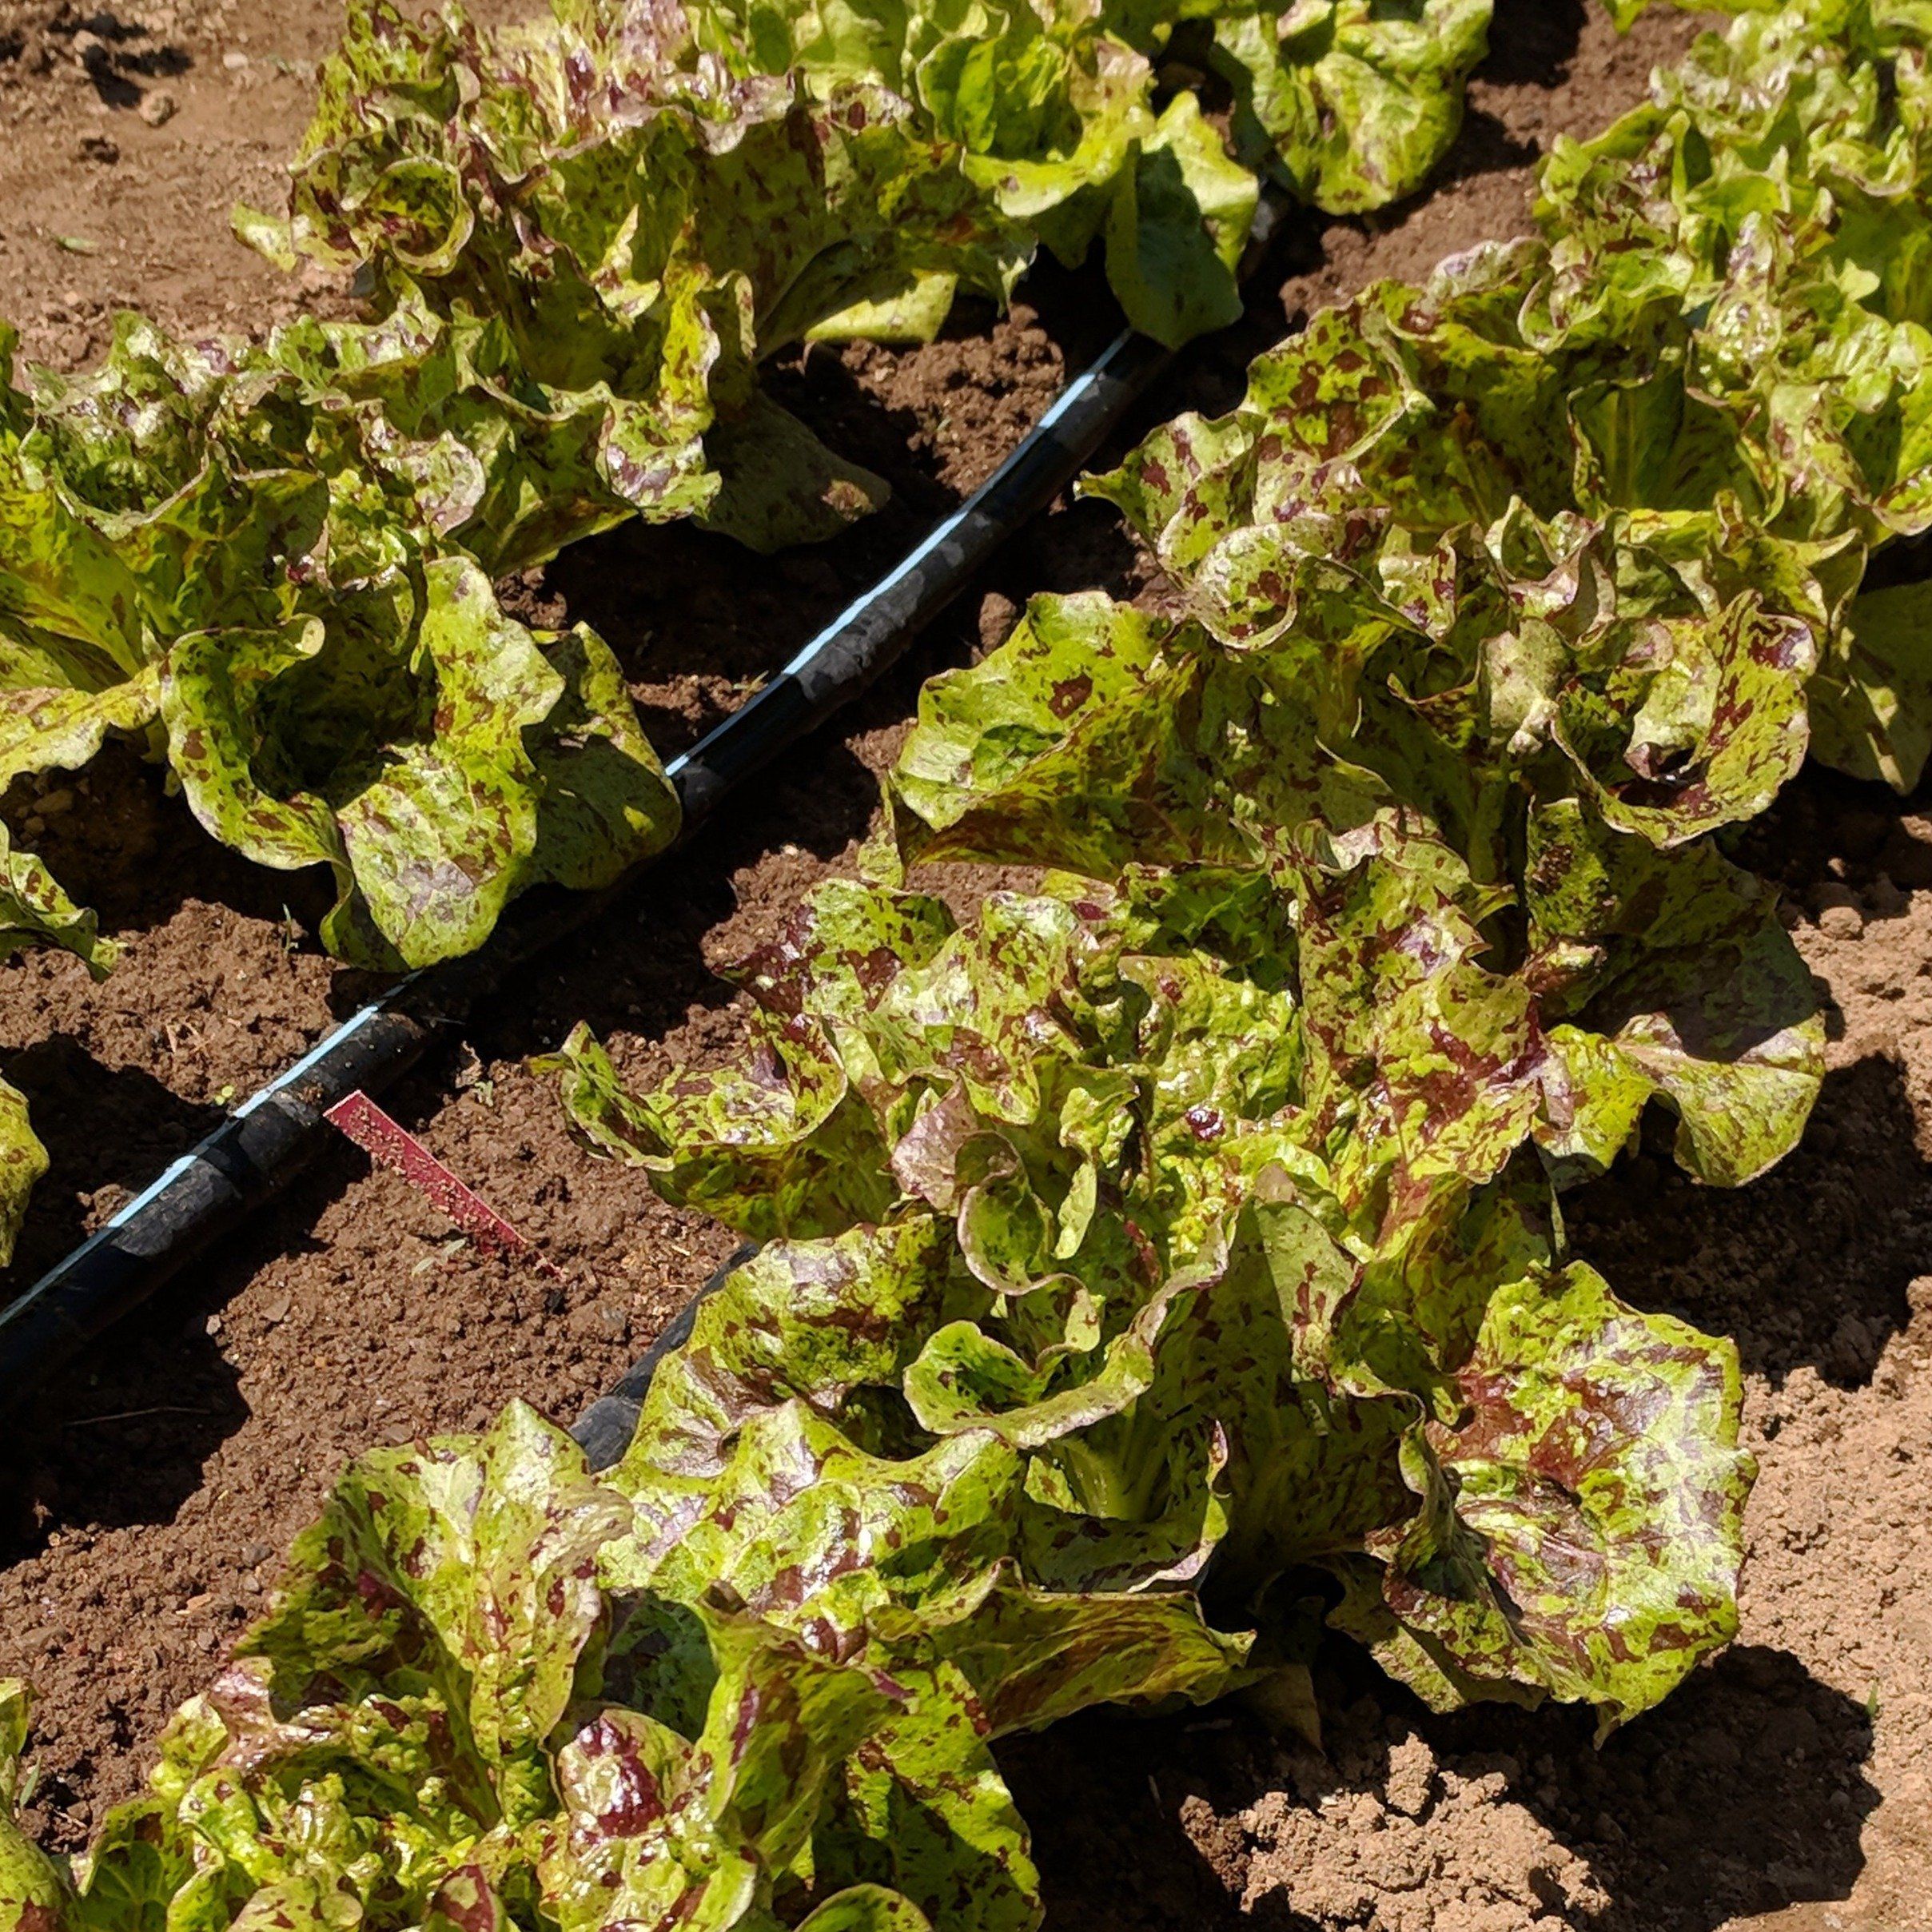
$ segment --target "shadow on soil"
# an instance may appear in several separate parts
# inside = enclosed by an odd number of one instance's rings
[[[34,1126],[51,1157],[50,1171],[38,1187],[12,1268],[0,1274],[0,1302],[10,1299],[87,1236],[94,1226],[220,1122],[222,1109],[185,1101],[145,1071],[106,1067],[71,1037],[63,1033],[6,1057],[6,1077],[27,1097]]]
[[[82,772],[61,779],[70,807],[54,818],[42,819],[31,781],[17,781],[0,803],[14,839],[42,858],[71,898],[98,913],[102,932],[124,938],[162,926],[188,900],[221,903],[269,925],[290,923],[292,934],[313,929],[333,899],[329,873],[321,866],[291,874],[259,866],[218,844],[197,823],[183,800],[164,795],[164,771],[126,742],[110,741]]]
[[[1879,1796],[1862,1773],[1872,1737],[1866,1711],[1778,1651],[1743,1647],[1699,1672],[1667,1704],[1595,1748],[1587,1719],[1569,1709],[1527,1714],[1480,1709],[1451,1719],[1434,1719],[1355,1655],[1338,1658],[1324,1751],[1274,1740],[1245,1715],[1206,1714],[1145,1722],[1100,1711],[999,1748],[1022,1814],[1033,1824],[1051,1923],[1109,1932],[1317,1932],[1296,1902],[1347,1891],[1346,1864],[1377,1860],[1376,1846],[1476,1779],[1500,1781],[1492,1804],[1516,1805],[1581,1866],[1607,1906],[1565,1906],[1557,1883],[1532,1861],[1524,1873],[1470,1874],[1465,1904],[1507,1914],[1513,1882],[1528,1893],[1515,1906],[1556,1932],[1711,1932],[1734,1916],[1846,1896],[1863,1866],[1859,1830]],[[1391,1792],[1391,1742],[1420,1735],[1432,1756],[1426,1799]],[[1251,1830],[1249,1809],[1273,1792],[1287,1795]],[[1432,1873],[1417,1869],[1410,1906],[1423,1910]],[[1345,1822],[1319,1823],[1323,1807],[1345,1810]],[[1297,1853],[1332,1834],[1336,1850]]]
[[[1688,1180],[1671,1157],[1668,1122],[1647,1120],[1644,1152],[1565,1203],[1575,1251],[1600,1269],[1621,1295],[1646,1309],[1679,1313],[1705,1330],[1735,1337],[1746,1369],[1779,1384],[1805,1364],[1842,1387],[1866,1383],[1886,1342],[1910,1318],[1906,1291],[1932,1254],[1932,1169],[1915,1150],[1914,1114],[1902,1070],[1890,1059],[1870,1058],[1827,1075],[1801,1148],[1767,1175],[1742,1190],[1710,1189]]]
[[[1497,0],[1488,34],[1489,52],[1476,72],[1476,79],[1504,86],[1559,88],[1568,79],[1568,66],[1579,46],[1587,17],[1586,0]]]
[[[119,1328],[84,1365],[58,1379],[32,1407],[26,1426],[9,1432],[0,1451],[0,1560],[9,1562],[38,1548],[49,1527],[78,1522],[100,1528],[165,1523],[201,1486],[205,1460],[247,1420],[234,1367],[222,1356],[216,1305],[204,1279],[177,1281]]]

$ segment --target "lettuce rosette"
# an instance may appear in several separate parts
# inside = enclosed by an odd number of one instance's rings
[[[1276,878],[1213,855],[1097,881],[1050,876],[1038,894],[995,894],[962,931],[937,899],[886,887],[822,886],[781,940],[736,970],[755,1011],[755,1060],[632,1095],[588,1035],[556,1062],[572,1119],[591,1145],[644,1165],[660,1191],[765,1245],[699,1310],[690,1341],[660,1368],[622,1469],[641,1485],[714,1480],[750,1422],[799,1400],[836,1418],[868,1452],[905,1455],[992,1431],[1023,1464],[1014,1533],[1023,1574],[1042,1587],[1139,1594],[1188,1582],[1232,1628],[1261,1623],[1271,1668],[1305,1670],[1293,1610],[1331,1587],[1333,1612],[1433,1702],[1557,1695],[1591,1703],[1607,1728],[1645,1708],[1731,1631],[1748,1460],[1737,1450],[1738,1370],[1729,1345],[1622,1305],[1590,1269],[1565,1263],[1531,1147],[1566,1074],[1544,1040],[1525,978],[1492,970],[1476,920],[1485,898],[1445,847],[1370,811],[1347,849],[1313,838]],[[1559,1574],[1585,1548],[1592,1583],[1568,1597]]]

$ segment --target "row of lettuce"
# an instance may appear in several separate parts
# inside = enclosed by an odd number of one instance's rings
[[[731,1485],[747,1436],[787,1416],[892,1469],[993,1444],[1018,1457],[1007,1574],[1074,1616],[1127,1599],[1248,1633],[1225,1670],[1187,1678],[1150,1648],[1141,1699],[1254,1685],[1277,1713],[1306,1716],[1318,1633],[1344,1631],[1428,1703],[1583,1702],[1606,1732],[1653,1705],[1733,1632],[1749,1481],[1733,1346],[1627,1304],[1565,1248],[1560,1196],[1630,1149],[1653,1101],[1676,1117],[1676,1160],[1703,1184],[1747,1183],[1797,1144],[1823,1074],[1824,1014],[1770,888],[1727,858],[1722,835],[1763,815],[1807,756],[1910,789],[1932,747],[1932,583],[1868,584],[1874,554],[1932,528],[1932,301],[1918,267],[1932,233],[1932,7],[1921,0],[1810,0],[1713,35],[1599,141],[1560,145],[1540,176],[1536,237],[1453,258],[1423,288],[1380,283],[1261,358],[1229,416],[1177,420],[1088,488],[1117,506],[1165,568],[1178,614],[1085,596],[1039,599],[1004,646],[927,685],[858,881],[819,886],[781,938],[739,965],[755,1040],[745,1063],[631,1094],[585,1031],[552,1062],[583,1137],[757,1245],[661,1372],[615,1483],[647,1520],[690,1476]],[[970,919],[918,886],[935,865],[1030,871],[1027,889],[955,890]],[[858,1516],[843,1512],[811,1575],[878,1560]],[[960,1924],[954,1892],[912,1887],[922,1911]]]
[[[1457,257],[1423,289],[1379,285],[1261,360],[1232,416],[1177,421],[1096,483],[1161,556],[1185,611],[1158,617],[1092,596],[1039,600],[1004,647],[928,686],[862,879],[824,885],[739,972],[757,1038],[746,1063],[630,1095],[588,1036],[556,1062],[581,1132],[756,1244],[657,1373],[627,1454],[600,1478],[566,1436],[516,1407],[488,1434],[376,1452],[354,1466],[295,1554],[277,1607],[169,1730],[149,1795],[112,1814],[74,1874],[6,1836],[0,1890],[28,1932],[603,1932],[608,1928],[1020,1932],[1038,1921],[1038,1877],[991,1746],[1091,1703],[1197,1702],[1245,1686],[1284,1723],[1313,1722],[1311,1660],[1325,1630],[1353,1636],[1428,1703],[1581,1701],[1607,1730],[1650,1707],[1732,1631],[1750,1464],[1733,1348],[1627,1303],[1564,1249],[1560,1189],[1614,1161],[1653,1099],[1675,1113],[1679,1161],[1704,1182],[1743,1182],[1795,1144],[1822,1076],[1822,1018],[1769,891],[1723,856],[1717,835],[1761,814],[1807,753],[1909,784],[1932,735],[1922,588],[1862,588],[1873,552],[1931,524],[1932,343],[1921,263],[1932,235],[1932,6],[1924,0],[1813,0],[1714,35],[1599,141],[1560,146],[1543,173],[1538,238]],[[936,861],[1034,869],[962,923],[918,882]],[[26,1694],[0,1692],[0,1786],[20,1796]]]
[[[243,213],[239,230],[277,261],[358,272],[369,297],[362,321],[290,322],[261,342],[178,340],[127,316],[102,366],[74,379],[14,367],[12,334],[0,329],[0,780],[86,767],[110,736],[143,742],[214,837],[266,866],[332,868],[338,894],[321,938],[339,958],[384,970],[416,967],[473,950],[513,895],[540,882],[596,889],[670,841],[679,811],[610,650],[592,631],[532,632],[498,604],[492,582],[626,519],[696,519],[761,551],[831,536],[882,500],[884,483],[838,455],[759,389],[760,365],[807,341],[930,339],[962,291],[1002,301],[1042,245],[1070,263],[1097,251],[1130,318],[1176,344],[1239,313],[1235,274],[1265,175],[1327,209],[1372,209],[1416,188],[1456,133],[1467,73],[1483,53],[1492,0],[1320,0],[1289,10],[1146,0],[874,0],[811,9],[742,0],[555,0],[552,18],[486,32],[455,14],[416,23],[386,0],[354,0],[280,219]],[[105,973],[115,950],[33,853],[0,847],[0,945],[62,945]],[[46,1161],[10,1089],[0,1128],[0,1247]]]

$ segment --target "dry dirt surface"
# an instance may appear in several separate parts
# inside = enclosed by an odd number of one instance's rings
[[[1760,1460],[1739,1645],[1599,1751],[1575,1713],[1475,1711],[1436,1720],[1342,1649],[1324,1674],[1325,1749],[1281,1745],[1237,1707],[1154,1723],[1097,1714],[1005,1754],[1038,1845],[1059,1932],[1925,1932],[1932,1914],[1932,804],[1807,776],[1745,854],[1787,887],[1796,937],[1834,1002],[1833,1071],[1805,1146],[1767,1181],[1723,1196],[1678,1180],[1663,1145],[1575,1204],[1576,1243],[1631,1298],[1737,1336],[1745,1355],[1749,1438]],[[1063,506],[1020,540],[912,659],[568,950],[530,969],[389,1097],[397,1115],[544,1249],[561,1281],[479,1255],[400,1184],[343,1146],[43,1396],[0,1471],[0,1671],[27,1675],[41,1691],[35,1829],[69,1850],[143,1777],[160,1725],[259,1606],[282,1550],[346,1459],[370,1443],[480,1424],[514,1395],[568,1420],[630,1362],[728,1249],[722,1231],[655,1200],[635,1173],[586,1161],[525,1062],[588,1018],[634,1078],[735,1054],[743,1016],[708,966],[767,936],[807,886],[850,864],[923,675],[997,642],[1032,592],[1089,587],[1153,595],[1147,568],[1098,506]],[[341,289],[284,283],[225,236],[233,200],[273,201],[336,16],[325,0],[195,0],[133,11],[0,0],[0,304],[32,357],[74,368],[102,352],[115,307],[133,302],[181,328],[258,329],[299,305],[341,305]],[[211,846],[131,757],[0,802],[131,946],[127,965],[98,990],[69,960],[28,955],[0,971],[0,1051],[55,1154],[6,1294],[65,1249],[361,994],[314,949],[315,882],[248,869]],[[1087,285],[1046,280],[1005,321],[970,314],[930,349],[818,357],[779,373],[787,400],[896,486],[894,506],[838,546],[761,564],[691,532],[631,530],[580,548],[517,588],[530,615],[592,620],[620,652],[655,737],[667,751],[691,741],[996,461],[1109,327]],[[1376,221],[1298,227],[1248,330],[1193,349],[1145,419],[1232,400],[1246,356],[1321,301],[1526,222],[1533,161],[1557,132],[1587,132],[1628,105],[1693,29],[1663,10],[1619,43],[1584,0],[1504,0],[1464,140],[1431,194]]]

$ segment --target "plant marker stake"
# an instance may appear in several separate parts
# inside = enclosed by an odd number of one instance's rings
[[[489,1251],[520,1254],[532,1253],[527,1239],[442,1164],[362,1090],[358,1089],[328,1110],[325,1117],[375,1161],[396,1172],[480,1246]],[[533,1256],[537,1265],[548,1273],[557,1272],[543,1257]]]

